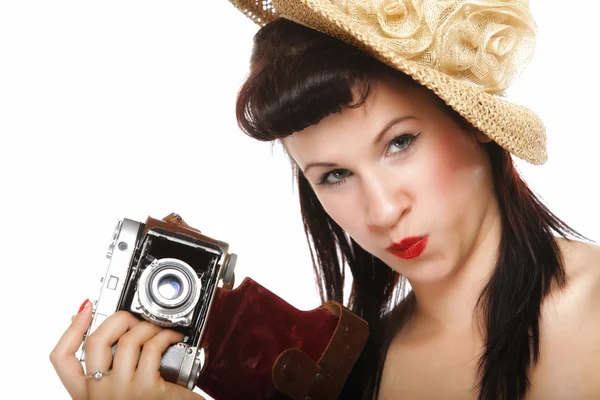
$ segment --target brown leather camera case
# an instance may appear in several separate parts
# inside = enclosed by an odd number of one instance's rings
[[[330,301],[313,310],[302,311],[295,308],[273,293],[250,278],[245,278],[237,288],[218,288],[210,311],[201,345],[206,355],[206,362],[196,385],[216,400],[237,399],[267,399],[328,400],[336,399],[367,340],[369,331],[367,323],[337,302]],[[189,226],[177,214],[171,214],[158,223],[169,225],[168,229],[176,228],[178,232],[208,239],[196,229]],[[147,227],[156,226],[157,220],[149,219]]]

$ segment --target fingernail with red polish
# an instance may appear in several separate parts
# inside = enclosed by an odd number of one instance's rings
[[[82,312],[86,307],[89,303],[90,305],[90,300],[88,299],[86,299],[81,305],[78,311],[78,314]]]

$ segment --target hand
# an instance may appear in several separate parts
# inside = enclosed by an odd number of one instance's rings
[[[112,366],[111,374],[103,376],[100,380],[86,378],[80,361],[75,355],[92,320],[92,308],[89,302],[86,307],[72,319],[71,325],[64,333],[50,355],[50,359],[63,385],[74,400],[106,400],[110,399],[147,400],[177,399],[184,400],[204,400],[201,396],[179,385],[166,381],[160,376],[159,367],[162,354],[169,346],[183,340],[183,334],[167,329],[163,329],[151,323],[140,320],[128,312],[120,311],[108,317],[86,341],[86,371],[90,373],[107,371]],[[113,359],[111,346],[117,342],[118,346]]]

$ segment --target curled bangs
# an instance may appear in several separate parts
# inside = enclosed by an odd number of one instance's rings
[[[259,141],[271,141],[284,138],[317,123],[327,116],[339,112],[344,108],[357,108],[363,105],[370,92],[375,80],[381,79],[383,75],[399,75],[400,73],[381,63],[365,53],[346,43],[317,31],[281,18],[262,27],[254,37],[250,73],[238,93],[236,104],[236,116],[238,124],[244,133]]]

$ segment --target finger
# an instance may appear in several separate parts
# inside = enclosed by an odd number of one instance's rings
[[[162,398],[171,400],[175,399],[180,400],[206,400],[205,398],[194,392],[182,386],[175,384],[169,382],[163,381],[161,385],[162,386],[158,391],[163,394]]]
[[[155,380],[159,379],[160,375],[159,371],[162,355],[169,346],[183,340],[184,335],[182,333],[167,329],[164,329],[157,334],[143,345],[136,374],[140,379],[150,379]]]
[[[104,371],[109,370],[113,360],[112,347],[122,335],[142,321],[126,311],[118,311],[107,318],[88,338],[86,342],[86,354],[85,361],[87,374],[99,371]]]
[[[74,356],[82,342],[85,334],[91,322],[92,316],[92,310],[91,303],[88,301],[83,310],[76,315],[72,320],[71,324],[67,330],[63,334],[57,343],[51,354],[51,361],[56,360],[60,361],[65,357],[74,358]]]
[[[85,306],[73,319],[70,326],[63,334],[50,354],[50,360],[57,374],[63,385],[73,399],[82,399],[86,398],[86,388],[83,367],[80,361],[75,355],[81,344],[92,319],[92,309],[91,304],[88,300]]]
[[[129,383],[133,377],[137,366],[141,351],[142,345],[159,333],[162,328],[148,322],[142,321],[132,328],[119,339],[113,363],[113,375],[119,379]]]

